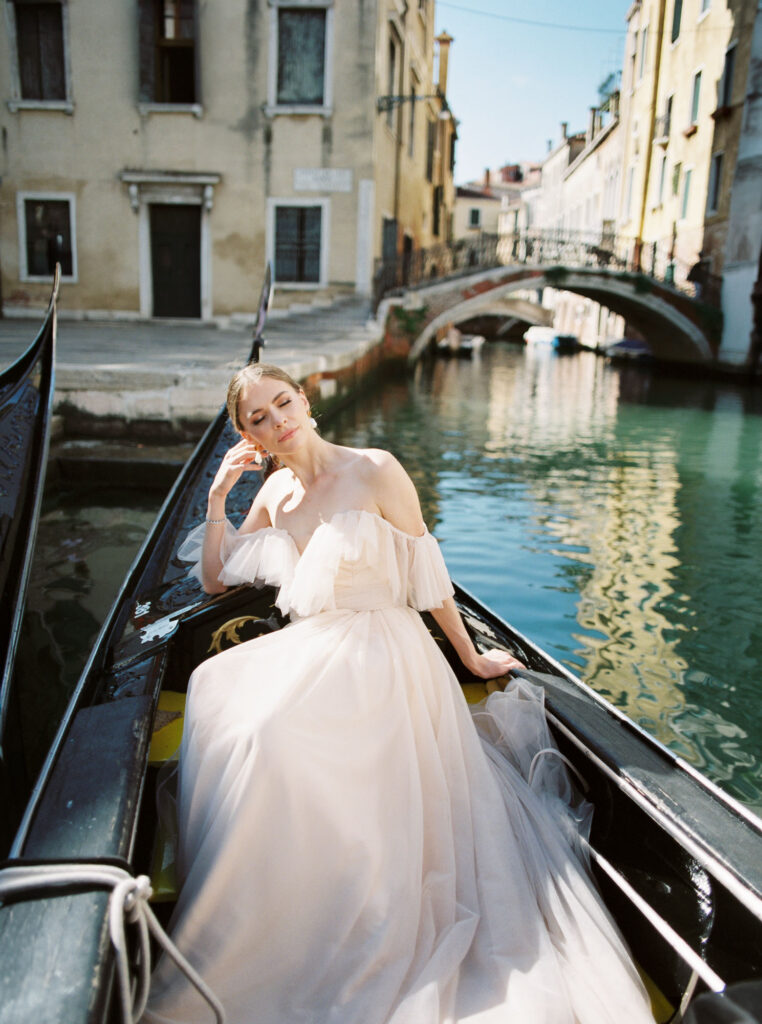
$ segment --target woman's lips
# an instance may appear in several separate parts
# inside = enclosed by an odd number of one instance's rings
[[[295,427],[281,436],[278,440],[280,444],[281,443],[287,440],[295,434],[299,427]]]

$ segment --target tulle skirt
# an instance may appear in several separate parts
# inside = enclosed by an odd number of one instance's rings
[[[177,804],[181,893],[171,924],[173,939],[224,1003],[230,1024],[509,1024],[617,1024],[652,1021],[645,993],[621,939],[591,881],[578,846],[590,809],[575,802],[565,769],[547,730],[541,691],[520,678],[470,711],[458,683],[416,611],[404,606],[363,612],[339,609],[316,614],[206,661],[192,676],[181,755]],[[154,975],[146,1022],[206,1022],[210,1011],[169,961],[163,960]]]

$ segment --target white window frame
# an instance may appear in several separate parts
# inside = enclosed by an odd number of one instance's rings
[[[69,192],[30,191],[20,191],[16,193],[19,255],[19,280],[28,283],[36,282],[47,283],[53,281],[53,274],[43,275],[33,275],[28,272],[26,221],[25,202],[29,200],[36,201],[67,201],[69,205],[69,216],[72,251],[72,272],[69,276],[62,274],[62,281],[78,284],[78,272],[76,222],[76,194]]]
[[[645,25],[641,30],[640,35],[640,49],[638,61],[638,71],[637,76],[638,82],[642,81],[646,68],[646,59],[648,40],[648,30],[649,26]]]
[[[722,174],[724,159],[724,151],[718,151],[711,154],[709,179],[707,193],[707,214],[716,214],[719,209],[720,194],[719,189]],[[712,193],[717,190],[717,201],[716,205],[712,205]],[[718,176],[717,170],[718,162],[720,166],[720,172]]]
[[[625,199],[624,220],[626,224],[631,218],[631,210],[634,193],[634,187],[635,165],[631,163],[627,170],[625,180]]]
[[[691,86],[688,127],[698,126],[700,119],[700,112],[702,88],[704,84],[703,77],[703,67],[699,67],[695,69],[691,78]],[[699,77],[699,87],[696,108],[695,119],[693,114],[694,100],[696,96],[696,81]]]
[[[688,219],[688,207],[690,199],[690,187],[692,183],[693,166],[684,166],[682,170],[682,186],[680,196],[680,214],[679,219],[681,222]]]
[[[69,14],[68,0],[60,0],[62,23],[62,31],[65,87],[66,91],[66,100],[47,100],[23,99],[21,93],[21,83],[18,59],[18,44],[15,5],[12,1],[4,3],[10,62],[11,95],[7,102],[8,109],[12,112],[27,110],[37,110],[58,111],[71,114],[75,111],[72,99],[72,83],[70,45]]]
[[[699,15],[697,21],[698,22],[702,21],[709,13],[711,10],[712,0],[700,0],[700,6]]]
[[[266,258],[275,270],[275,213],[278,206],[321,207],[321,238],[320,243],[319,282],[288,282],[276,280],[274,284],[278,290],[288,290],[301,291],[318,290],[327,286],[329,279],[330,249],[331,199],[318,197],[310,198],[303,197],[282,196],[267,198],[266,219]]]
[[[267,82],[267,101],[264,111],[267,117],[290,115],[316,114],[327,118],[333,113],[334,15],[334,0],[268,0],[270,11],[269,36],[269,52]],[[323,104],[277,104],[278,51],[278,16],[279,8],[325,9],[326,14],[324,64],[324,85]]]
[[[662,206],[664,199],[664,189],[666,181],[667,163],[667,154],[666,151],[662,153],[662,159],[657,180],[657,188],[656,203],[654,204],[654,208],[658,208]]]

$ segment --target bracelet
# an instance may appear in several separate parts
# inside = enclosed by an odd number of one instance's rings
[[[221,519],[206,519],[205,522],[208,525],[213,525],[222,524],[226,522],[226,517]]]

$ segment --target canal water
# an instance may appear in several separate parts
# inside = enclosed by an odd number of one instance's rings
[[[747,805],[762,812],[762,494],[762,396],[755,390],[612,367],[589,352],[562,357],[545,348],[494,344],[476,361],[440,360],[419,366],[413,377],[388,381],[334,417],[322,432],[331,440],[352,445],[387,447],[399,457],[417,483],[428,525],[439,539],[452,576],[666,744]],[[55,711],[62,707],[118,586],[163,496],[98,490],[63,494],[45,506],[29,603],[26,655],[58,682],[38,699]],[[38,728],[40,748],[47,730]]]

